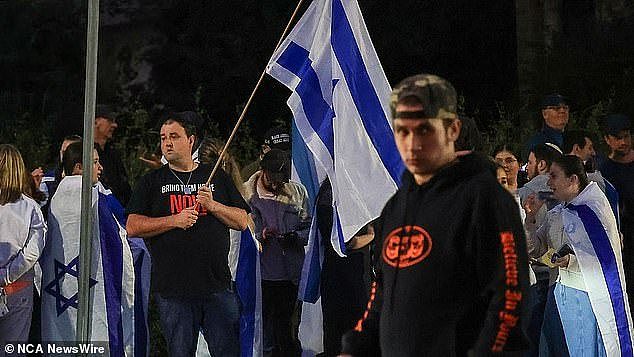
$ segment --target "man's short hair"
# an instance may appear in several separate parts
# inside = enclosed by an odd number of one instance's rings
[[[605,135],[618,136],[621,131],[626,130],[631,130],[631,120],[627,115],[623,114],[610,114],[605,117],[603,125],[603,131]]]
[[[457,94],[452,84],[448,81],[438,76],[430,74],[419,74],[413,76],[407,77],[394,87],[391,97],[390,104],[393,119],[422,118],[432,118],[453,119],[457,118]],[[397,104],[420,104],[422,108],[421,112],[411,112],[397,113],[396,108]]]
[[[539,144],[534,146],[530,151],[535,155],[537,162],[542,161],[542,160],[546,162],[547,168],[549,168],[554,160],[563,154],[552,146],[547,144]]]
[[[580,150],[584,148],[586,144],[585,137],[593,141],[593,138],[589,131],[583,130],[568,130],[563,133],[564,140],[563,141],[563,154],[570,154],[572,151],[575,144],[579,146]]]
[[[162,125],[169,124],[175,122],[181,125],[185,130],[187,137],[194,135],[198,138],[204,122],[202,118],[196,112],[190,111],[186,111],[182,112],[172,112],[165,115],[163,120]]]
[[[78,163],[82,164],[83,156],[83,141],[77,141],[68,145],[63,155],[62,162],[62,166],[66,175],[71,175],[74,167]]]

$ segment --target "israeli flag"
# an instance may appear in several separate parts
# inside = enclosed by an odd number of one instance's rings
[[[137,256],[143,256],[147,264],[140,264],[136,273],[132,252],[123,224],[111,208],[110,191],[104,189],[100,184],[92,190],[92,217],[93,226],[92,249],[92,268],[89,282],[91,301],[91,341],[107,341],[110,355],[115,356],[148,355],[148,339],[145,315],[147,311],[147,296],[149,284],[149,256],[142,253],[143,248],[137,251]],[[81,213],[81,176],[67,176],[60,183],[56,192],[52,198],[49,217],[49,239],[40,260],[42,271],[42,341],[76,341],[76,325],[78,301],[79,253],[79,244]],[[140,303],[142,309],[135,309],[135,303]],[[141,293],[135,298],[135,290]]]
[[[306,188],[313,203],[320,186],[326,176],[331,180],[333,199],[333,225],[330,237],[320,237],[316,224],[318,217],[314,213],[309,238],[309,244],[300,283],[300,300],[315,303],[319,298],[319,274],[323,257],[323,239],[330,242],[339,255],[345,256],[345,243],[369,222],[378,217],[386,201],[396,192],[404,166],[396,147],[389,117],[389,101],[391,90],[369,36],[357,2],[353,0],[315,0],[274,54],[267,67],[267,73],[288,87],[292,92],[287,103],[294,115],[293,130],[293,174]],[[300,339],[304,349],[306,340],[302,339],[302,335],[313,341],[319,340],[322,333],[319,318],[322,307],[303,305]],[[302,333],[302,326],[307,327],[309,332]],[[321,352],[315,343],[313,352]],[[314,319],[307,319],[310,314]]]
[[[564,229],[574,250],[584,279],[592,309],[596,318],[606,351],[608,356],[634,356],[633,341],[634,337],[631,316],[626,289],[621,252],[620,238],[615,217],[609,202],[596,183],[591,182],[582,192],[567,205],[562,208],[562,214]]]
[[[341,256],[345,255],[345,242],[349,240],[364,226],[379,215],[385,203],[397,190],[403,165],[395,144],[389,118],[389,101],[391,90],[370,39],[357,2],[348,0],[315,0],[309,7],[298,23],[271,58],[266,72],[293,91],[287,103],[293,113],[296,127],[303,141],[308,148],[316,168],[317,184],[321,183],[325,174],[329,177],[332,184],[336,226],[330,239],[335,249]],[[302,182],[307,188],[316,182]]]
[[[241,304],[240,319],[240,357],[255,357],[263,355],[263,343],[262,300],[259,249],[259,243],[255,238],[250,228],[243,231],[230,230],[231,243],[229,255],[229,261],[232,278],[235,282],[236,291]],[[209,356],[208,346],[201,332],[198,338],[196,356],[200,357]]]

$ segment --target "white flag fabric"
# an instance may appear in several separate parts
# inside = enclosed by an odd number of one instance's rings
[[[634,356],[633,342],[634,338],[630,311],[626,289],[621,252],[620,238],[615,217],[609,202],[596,183],[591,182],[578,196],[565,206],[559,206],[554,209],[561,209],[564,229],[570,241],[582,272],[592,309],[596,318],[606,351],[608,356]]]
[[[115,356],[135,356],[135,312],[134,305],[135,273],[132,253],[127,240],[125,229],[110,208],[107,197],[110,192],[99,185],[92,190],[92,218],[93,224],[91,276],[89,280],[92,318],[91,325],[91,341],[107,341],[110,355]],[[78,299],[79,256],[81,211],[81,176],[66,176],[60,183],[51,201],[49,217],[50,236],[40,261],[42,272],[42,341],[76,341],[76,326]]]

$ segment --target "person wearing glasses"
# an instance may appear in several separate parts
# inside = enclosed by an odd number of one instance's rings
[[[541,112],[544,122],[541,130],[531,137],[526,146],[526,153],[530,152],[533,147],[539,144],[550,143],[554,143],[561,149],[563,145],[563,133],[569,120],[569,103],[567,98],[559,94],[551,94],[544,97],[541,103]]]
[[[492,155],[496,163],[503,168],[506,173],[507,179],[508,190],[513,193],[516,194],[519,187],[520,187],[528,180],[520,178],[520,169],[521,163],[518,158],[519,157],[508,145],[504,144],[495,148]]]

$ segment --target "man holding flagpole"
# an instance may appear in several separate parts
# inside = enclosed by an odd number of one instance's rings
[[[195,125],[185,113],[170,113],[161,127],[161,150],[168,163],[142,177],[137,184],[127,209],[128,216],[127,227],[128,235],[146,238],[152,257],[152,286],[160,314],[162,331],[168,345],[169,354],[175,356],[191,356],[195,353],[198,334],[201,328],[211,354],[217,356],[236,356],[239,352],[239,335],[238,330],[239,308],[235,294],[230,285],[231,279],[228,262],[229,242],[229,229],[246,230],[248,206],[227,174],[219,170],[209,186],[205,184],[212,170],[212,166],[193,162],[192,156],[195,140]]]
[[[401,188],[388,202],[375,225],[375,249],[377,280],[373,285],[368,309],[354,331],[344,337],[343,354],[358,355],[371,352],[388,356],[454,356],[495,354],[528,348],[521,328],[524,303],[528,286],[527,257],[524,232],[514,199],[497,183],[494,169],[486,158],[474,153],[463,156],[456,155],[455,142],[461,130],[461,123],[457,115],[456,91],[449,82],[435,75],[423,74],[407,78],[394,88],[391,101],[395,141],[406,168]]]

